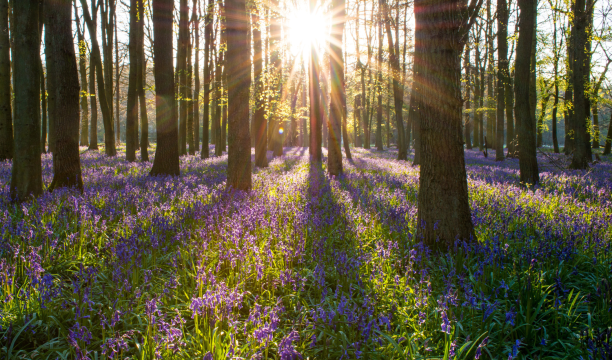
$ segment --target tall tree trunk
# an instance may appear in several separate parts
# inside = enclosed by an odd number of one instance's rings
[[[506,0],[498,0],[497,4],[498,30],[498,58],[499,64],[497,84],[497,109],[496,144],[496,161],[500,161],[504,160],[504,119],[506,107],[505,104],[505,85],[509,79],[508,68],[508,47],[507,38],[508,32],[507,28],[508,24],[508,12]]]
[[[204,96],[203,119],[203,124],[201,158],[205,159],[209,157],[209,138],[210,116],[210,100],[211,76],[210,61],[212,37],[213,14],[214,4],[214,0],[209,0],[206,13],[205,22],[205,45],[204,68]]]
[[[141,53],[139,47],[139,22],[143,20],[139,18],[139,13],[138,8],[142,6],[141,0],[130,0],[129,17],[129,64],[128,87],[127,100],[126,123],[126,161],[135,161],[136,157],[137,125],[139,108],[137,103],[138,99],[137,89],[138,87],[138,74],[142,72],[140,68],[141,63],[139,58]]]
[[[13,66],[13,77],[20,80],[14,82],[15,101],[14,146],[10,190],[11,199],[22,201],[42,193],[42,169],[40,145],[39,139],[40,133],[40,76],[39,72],[40,52],[39,17],[39,0],[21,0],[13,2],[13,18],[12,31],[20,36],[14,36],[13,49],[13,55],[15,60]]]
[[[574,32],[573,43],[573,49],[574,55],[572,72],[574,89],[574,124],[573,128],[574,132],[574,145],[575,149],[570,166],[573,169],[587,169],[589,160],[588,153],[589,144],[587,138],[587,112],[585,94],[585,79],[590,70],[585,67],[586,58],[587,26],[588,14],[585,8],[585,0],[576,0],[574,4],[574,17],[573,28]]]
[[[380,14],[382,9],[379,10],[378,29],[378,46],[377,69],[377,79],[376,83],[377,91],[377,112],[376,116],[377,120],[376,137],[375,141],[377,150],[379,151],[383,151],[382,128],[383,107],[382,96],[382,85],[383,79],[382,75],[383,49],[383,32],[382,15]]]
[[[144,60],[144,47],[141,47],[140,62],[139,70],[140,70],[137,90],[139,99],[140,110],[141,132],[140,144],[141,158],[141,162],[149,162],[148,149],[149,144],[148,139],[149,134],[148,127],[148,121],[145,89],[146,87],[146,63]],[[144,40],[144,35],[143,28],[144,22],[141,22],[140,42],[140,46],[143,46]],[[142,14],[144,18],[144,11]]]
[[[55,73],[55,67],[58,60],[53,55],[53,35],[51,32],[45,31],[44,35],[45,57],[45,63],[47,71],[47,93],[48,119],[47,117],[48,125],[48,151],[52,153],[55,151],[56,138],[55,121],[56,112],[55,109],[57,102],[55,97],[56,93],[51,90],[57,88],[55,82],[57,78],[54,76],[50,76],[51,73]],[[42,18],[46,26],[54,14],[51,13],[51,10],[47,9],[49,5],[48,1],[43,1],[44,13]]]
[[[248,190],[252,187],[251,174],[251,156],[249,122],[249,109],[250,75],[251,70],[250,61],[250,44],[247,43],[248,27],[246,4],[245,0],[226,0],[225,10],[226,10],[227,67],[229,127],[228,132],[228,168],[227,187],[239,190]]]
[[[255,166],[263,168],[268,166],[267,155],[267,125],[265,117],[264,80],[263,82],[263,44],[261,36],[261,28],[263,24],[260,20],[260,15],[261,10],[254,6],[253,19],[253,36],[254,54],[253,58],[254,64],[254,79],[255,83],[254,96],[255,107],[253,116],[255,145]]]
[[[530,107],[530,67],[532,47],[532,40],[535,19],[534,8],[530,0],[518,0],[520,11],[519,26],[520,30],[516,50],[515,75],[515,112],[518,120],[520,118],[518,147],[519,155],[520,179],[521,184],[528,185],[536,185],[539,181],[539,175],[536,154],[536,144],[533,130],[534,128],[532,114]]]
[[[107,96],[106,82],[103,74],[102,61],[93,21],[89,13],[89,10],[85,0],[81,0],[81,4],[83,9],[85,20],[90,34],[93,63],[89,65],[95,67],[100,105],[102,114],[105,132],[105,151],[107,156],[115,156],[116,154],[114,132],[112,118],[112,110],[108,102],[113,98]],[[94,123],[92,117],[92,127]],[[91,146],[91,138],[90,140],[90,148]]]
[[[487,48],[487,61],[488,65],[487,70],[487,98],[486,102],[487,110],[486,117],[487,115],[487,136],[488,144],[485,145],[495,150],[496,130],[496,114],[495,105],[494,82],[495,72],[493,64],[494,62],[494,46],[493,42],[494,38],[492,32],[494,20],[491,14],[490,7],[491,0],[487,0],[487,28],[488,28],[486,36]]]
[[[179,9],[179,29],[178,40],[177,69],[179,80],[179,137],[180,155],[183,155],[187,154],[187,109],[188,105],[187,98],[187,52],[189,37],[188,12],[189,10],[188,0],[180,0]]]
[[[8,0],[0,0],[0,161],[12,159],[14,154],[13,129],[12,111],[11,104],[11,87],[10,50],[9,30],[8,15],[9,11],[8,6]]]
[[[554,79],[553,77],[554,85],[554,101],[552,111],[552,139],[553,143],[554,153],[559,153],[558,137],[557,124],[557,109],[559,102],[559,87],[558,66],[559,60],[557,40],[557,15],[553,14],[553,57]]]
[[[187,109],[187,141],[189,148],[189,155],[195,155],[194,138],[194,117],[193,106],[194,102],[193,91],[193,74],[192,53],[193,47],[191,39],[191,36],[189,36],[189,42],[187,54],[187,97],[186,101]]]
[[[103,72],[108,110],[109,124],[109,130],[107,131],[105,125],[105,142],[109,142],[107,136],[112,138],[114,156],[116,154],[115,145],[115,139],[116,135],[113,108],[113,70],[114,66],[113,57],[114,19],[116,5],[115,0],[105,0],[101,12],[102,17],[101,21],[103,58],[104,60]]]
[[[480,151],[482,151],[483,145],[481,140],[482,120],[482,93],[481,89],[482,85],[480,80],[481,78],[481,69],[480,65],[481,61],[480,44],[480,31],[476,32],[477,37],[475,40],[475,64],[473,74],[474,72],[474,83],[475,87],[474,92],[474,146],[478,147]]]
[[[215,114],[214,118],[215,126],[215,156],[222,156],[222,131],[221,127],[222,107],[223,88],[222,79],[222,75],[225,51],[221,50],[223,47],[223,42],[221,42],[219,48],[219,54],[217,57],[217,62],[215,72],[215,82],[216,96],[215,101]]]
[[[154,41],[153,45],[154,59],[154,70],[155,84],[157,144],[151,175],[171,175],[176,176],[180,175],[178,144],[178,131],[174,79],[174,71],[172,61],[172,50],[173,46],[172,31],[173,0],[152,0]]]
[[[427,26],[422,27],[423,52],[420,56],[424,63],[423,72],[418,79],[426,82],[418,85],[420,90],[421,154],[422,159],[420,169],[417,222],[417,234],[429,247],[445,249],[451,247],[457,238],[469,241],[476,241],[470,212],[463,146],[462,141],[461,54],[469,26],[456,0],[420,0],[415,2],[416,11],[422,14],[422,19]]]
[[[612,116],[609,120],[609,122],[608,129],[604,147],[603,155],[607,155],[610,154],[612,146]]]
[[[118,36],[117,25],[117,19],[116,12],[114,12],[114,25],[115,59],[115,65],[114,63],[115,71],[115,116],[116,138],[116,143],[119,144],[120,142],[120,117],[119,113],[120,85],[119,60]],[[138,127],[136,122],[136,136],[137,138]],[[138,145],[136,142],[136,146]]]
[[[536,137],[537,131],[537,119],[536,115],[537,105],[537,74],[536,70],[537,40],[537,10],[538,0],[532,0],[531,5],[533,8],[534,18],[531,45],[530,77],[529,80],[529,98],[530,112],[532,120],[532,132],[534,137]]]
[[[72,35],[72,0],[46,0],[45,12],[51,14],[46,20],[46,32],[52,34],[51,47],[45,49],[55,60],[55,65],[49,68],[48,78],[54,78],[55,88],[48,89],[55,99],[56,103],[52,117],[55,119],[55,150],[53,154],[53,162],[54,176],[49,188],[50,192],[59,187],[75,187],[81,191],[83,187],[79,155],[79,83],[75,50]]]
[[[470,120],[472,112],[471,105],[472,101],[470,91],[471,91],[470,76],[470,70],[471,66],[470,59],[470,49],[468,46],[465,51],[464,62],[464,69],[466,78],[465,83],[465,93],[466,91],[465,99],[465,103],[466,109],[464,117],[465,117],[464,126],[464,140],[467,149],[472,149],[471,134],[471,122]]]
[[[200,21],[198,1],[194,0],[193,4],[192,21],[194,25],[195,45],[195,60],[194,67],[195,83],[193,107],[194,120],[193,129],[195,151],[199,151],[200,147],[200,119],[200,65],[199,61],[200,51],[200,42],[199,27]]]
[[[322,141],[322,126],[323,110],[321,104],[321,98],[319,84],[319,61],[317,51],[312,43],[311,45],[310,52],[309,75],[310,118],[310,150],[311,162],[318,163],[322,163],[322,151],[321,147]],[[310,0],[310,11],[314,11],[316,4],[316,0]]]
[[[77,28],[77,34],[79,54],[79,70],[81,82],[80,83],[80,102],[82,115],[81,118],[80,146],[88,146],[88,138],[89,132],[88,128],[89,114],[88,108],[87,77],[86,65],[87,47],[84,38],[84,34],[81,28],[77,10],[76,2],[73,2]]]
[[[344,59],[342,51],[343,33],[345,17],[345,0],[334,0],[332,4],[334,11],[332,22],[332,41],[330,41],[330,81],[331,85],[330,94],[330,110],[328,132],[328,171],[330,175],[337,176],[343,173],[342,163],[341,140],[342,123],[344,115],[345,103]]]
[[[394,45],[390,26],[391,22],[389,13],[390,11],[388,6],[385,0],[380,0],[380,2],[383,6],[383,12],[385,19],[385,25],[389,50],[389,61],[392,69],[393,77],[393,92],[395,109],[396,125],[398,133],[398,160],[403,160],[407,161],[407,149],[405,139],[404,141],[405,133],[403,123],[403,99],[404,93],[403,86],[400,82],[399,75],[401,72],[399,61],[399,55],[397,52],[397,46]]]

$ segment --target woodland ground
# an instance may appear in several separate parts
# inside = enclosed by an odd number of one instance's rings
[[[62,189],[16,206],[8,201],[11,165],[8,161],[0,164],[0,359],[151,359],[158,357],[173,359],[426,359],[504,359],[611,358],[612,310],[612,160],[609,156],[586,172],[559,170],[564,158],[540,154],[541,184],[533,190],[518,187],[518,159],[494,162],[494,151],[486,159],[476,151],[466,151],[468,180],[472,213],[478,240],[471,244],[459,241],[445,253],[433,253],[416,238],[418,167],[394,160],[396,153],[352,149],[354,161],[344,160],[345,175],[331,179],[322,168],[310,167],[307,148],[287,148],[285,156],[273,160],[268,169],[255,169],[251,193],[225,191],[227,156],[200,161],[199,156],[181,157],[181,177],[149,178],[150,163],[127,163],[122,152],[114,159],[89,150],[81,155],[85,193]],[[44,184],[51,183],[52,159],[46,154],[43,158]]]

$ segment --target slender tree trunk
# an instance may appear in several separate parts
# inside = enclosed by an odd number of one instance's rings
[[[380,0],[383,7],[383,13],[385,17],[385,25],[387,36],[389,51],[389,61],[392,69],[393,77],[393,90],[395,110],[396,124],[398,135],[398,160],[403,160],[407,161],[407,149],[405,139],[404,141],[405,133],[403,123],[403,97],[404,95],[403,84],[400,84],[399,73],[400,75],[399,55],[397,52],[397,46],[394,45],[392,33],[391,33],[389,8],[385,0]]]
[[[472,101],[470,91],[471,91],[470,76],[470,70],[471,66],[470,61],[470,49],[468,46],[465,51],[464,62],[464,66],[466,79],[465,84],[465,93],[466,91],[465,99],[465,103],[466,109],[464,117],[465,117],[464,126],[464,140],[467,149],[472,149],[471,134],[470,127],[471,129],[471,123],[470,119],[472,111],[471,106]]]
[[[136,151],[138,112],[139,111],[137,90],[138,86],[138,74],[142,72],[140,68],[140,56],[141,52],[139,48],[139,21],[143,21],[139,17],[139,13],[138,8],[143,5],[140,0],[130,0],[129,17],[129,64],[128,86],[127,99],[126,124],[126,161],[136,161]]]
[[[200,81],[200,65],[199,61],[200,51],[200,42],[199,27],[200,21],[198,1],[194,0],[193,4],[192,21],[194,25],[195,45],[195,61],[194,65],[195,85],[193,107],[194,121],[193,130],[195,151],[199,151],[200,147]]]
[[[116,143],[119,144],[120,142],[120,117],[119,113],[120,85],[119,60],[118,35],[117,26],[117,21],[116,12],[114,12],[114,31],[115,53],[115,114],[116,139]],[[136,121],[135,136],[137,140],[138,125]],[[138,146],[137,141],[135,146]]]
[[[83,146],[88,146],[88,137],[89,133],[88,126],[89,115],[88,106],[88,95],[87,91],[88,87],[87,82],[86,59],[87,53],[86,44],[84,38],[84,34],[81,28],[76,5],[76,2],[73,2],[76,20],[78,45],[79,51],[79,70],[81,82],[80,83],[80,102],[82,115],[81,118],[80,145]]]
[[[555,153],[559,153],[558,137],[557,130],[557,109],[559,101],[559,97],[558,74],[558,59],[555,60],[554,67],[554,87],[555,91],[554,96],[554,101],[552,111],[552,138],[554,150]],[[555,40],[554,41],[556,47],[556,33],[554,36]],[[555,50],[554,50],[556,55],[556,49]]]
[[[420,169],[417,222],[417,235],[431,248],[447,249],[452,246],[457,238],[472,242],[476,240],[470,212],[462,136],[461,61],[463,31],[469,30],[466,19],[461,19],[460,9],[453,0],[420,0],[415,2],[416,11],[422,14],[422,20],[429,25],[422,28],[422,51],[421,57],[424,63],[423,73],[417,78],[426,82],[418,85],[420,90],[421,154],[422,159]]]
[[[486,102],[487,110],[486,117],[487,115],[487,138],[488,142],[485,146],[495,149],[496,147],[495,141],[496,139],[496,110],[494,88],[495,87],[494,82],[495,72],[493,64],[494,62],[494,48],[492,31],[494,20],[491,14],[490,7],[491,0],[487,0],[487,28],[488,28],[486,36],[487,48],[487,59],[488,64],[487,71],[487,98]]]
[[[55,109],[57,102],[55,97],[56,93],[51,90],[56,88],[56,77],[49,75],[56,73],[55,68],[58,59],[53,54],[53,35],[51,32],[45,31],[44,35],[45,57],[45,63],[47,71],[47,88],[48,92],[47,96],[48,116],[48,151],[52,153],[55,152],[56,137],[55,122],[56,111]],[[44,11],[42,18],[46,26],[54,14],[47,8],[51,5],[46,1],[43,1]]]
[[[377,91],[377,112],[376,116],[377,120],[376,137],[375,141],[377,150],[379,151],[383,151],[382,128],[383,107],[382,96],[382,85],[383,79],[382,75],[383,49],[383,28],[381,11],[379,11],[378,32],[378,46],[377,69],[377,79],[376,83]]]
[[[149,162],[148,151],[148,144],[149,146],[148,138],[149,134],[148,125],[148,120],[145,89],[146,87],[146,65],[144,47],[144,24],[145,18],[144,5],[144,1],[140,0],[141,6],[138,7],[138,17],[141,21],[138,21],[138,33],[139,67],[138,65],[139,72],[137,78],[137,92],[139,100],[140,110],[141,134],[140,140],[141,162]]]
[[[612,116],[609,120],[609,122],[607,134],[604,147],[603,155],[607,155],[610,154],[612,145]]]
[[[40,77],[39,70],[40,54],[39,15],[39,0],[21,0],[13,2],[13,18],[12,31],[20,36],[14,36],[13,48],[14,62],[13,72],[14,79],[20,79],[14,82],[15,99],[14,146],[10,190],[11,199],[22,201],[42,193],[42,169],[40,145],[39,139],[40,133]]]
[[[152,0],[153,13],[154,41],[153,47],[154,55],[154,68],[155,84],[157,144],[153,166],[151,172],[151,176],[162,175],[171,175],[176,176],[180,175],[178,144],[178,131],[174,79],[174,71],[172,61],[172,50],[173,46],[172,31],[173,0]]]
[[[49,88],[49,92],[54,94],[56,102],[54,115],[56,132],[55,139],[55,150],[53,154],[53,162],[54,176],[49,188],[50,192],[59,187],[75,187],[81,191],[83,187],[79,155],[79,83],[75,50],[72,35],[72,0],[47,0],[45,11],[50,14],[46,21],[46,32],[52,34],[51,48],[47,48],[46,52],[50,53],[55,60],[54,66],[49,69],[48,77],[54,79],[55,88]]]
[[[589,144],[587,138],[587,112],[585,94],[585,78],[590,70],[586,68],[586,41],[587,30],[586,26],[588,15],[585,9],[585,0],[577,0],[574,4],[574,17],[573,28],[574,32],[573,45],[574,58],[572,70],[574,90],[574,124],[573,128],[574,132],[574,145],[575,149],[570,167],[573,169],[587,169],[589,160],[588,153]]]
[[[337,176],[343,173],[342,163],[341,140],[342,123],[344,115],[345,103],[345,97],[344,60],[342,50],[343,32],[345,17],[345,0],[334,0],[332,5],[334,9],[334,19],[332,19],[332,40],[330,43],[330,79],[331,86],[330,99],[330,108],[328,132],[328,171],[330,175]]]
[[[530,109],[530,94],[529,90],[530,82],[530,67],[532,47],[532,39],[534,28],[535,15],[531,0],[519,0],[520,15],[519,22],[520,31],[516,51],[515,76],[515,93],[516,105],[515,112],[518,119],[520,119],[518,148],[519,152],[520,182],[525,185],[536,185],[539,181],[539,175],[536,154],[536,146],[535,137],[533,131],[534,127],[533,123],[532,112]]]
[[[537,137],[537,119],[536,115],[537,107],[537,73],[536,69],[537,61],[536,63],[537,47],[537,10],[538,0],[532,0],[530,3],[533,8],[534,18],[531,45],[530,77],[529,80],[529,102],[531,114],[532,122],[532,132],[534,137]]]
[[[254,64],[254,79],[255,83],[254,96],[255,107],[253,116],[255,143],[255,166],[262,167],[268,167],[267,154],[267,125],[265,117],[264,83],[263,78],[263,44],[261,36],[261,27],[264,25],[260,22],[259,9],[255,6],[253,16],[253,34],[254,54],[253,58]]]
[[[500,161],[504,160],[504,117],[506,108],[505,103],[505,84],[508,80],[508,45],[507,40],[508,12],[506,0],[498,0],[497,4],[498,30],[498,57],[499,65],[497,83],[497,113],[496,136],[496,161]]]
[[[0,0],[0,161],[12,159],[14,154],[13,129],[13,124],[11,102],[11,83],[10,52],[9,27],[8,18],[9,9],[8,6],[8,0]]]
[[[481,69],[480,64],[481,64],[480,39],[480,31],[476,32],[477,39],[476,37],[475,42],[475,56],[474,79],[475,89],[474,96],[475,94],[474,103],[474,118],[475,122],[474,127],[474,146],[478,147],[481,152],[483,148],[482,137],[482,113],[481,109],[483,104],[482,93],[481,89],[483,85],[481,81]]]
[[[321,147],[322,141],[322,123],[323,113],[321,103],[321,98],[319,84],[319,61],[317,51],[314,47],[314,45],[311,45],[310,53],[309,74],[310,116],[310,150],[311,162],[316,163],[322,163],[322,151]],[[313,11],[316,5],[316,1],[310,0],[310,10]]]
[[[204,68],[204,96],[203,119],[203,124],[201,158],[205,159],[209,157],[209,146],[210,110],[210,97],[211,79],[210,58],[212,38],[212,27],[213,17],[212,15],[214,7],[214,0],[209,0],[206,13],[205,22],[205,45]]]
[[[93,51],[90,50],[89,65],[89,87],[88,91],[90,100],[91,112],[89,139],[89,150],[98,150],[97,128],[98,116],[98,109],[96,93],[96,84],[95,80],[96,76],[96,71]],[[92,4],[92,26],[89,30],[90,37],[93,37],[97,39],[97,7],[95,6],[96,0],[91,0]]]
[[[194,132],[194,117],[193,106],[194,102],[193,97],[193,73],[192,54],[193,44],[192,46],[191,36],[189,36],[189,42],[187,54],[187,80],[186,84],[187,90],[187,97],[186,101],[187,109],[187,141],[189,148],[189,155],[195,155],[194,138],[193,134]]]
[[[81,3],[84,13],[85,20],[88,27],[92,44],[91,47],[93,62],[90,66],[95,65],[96,76],[97,80],[99,98],[105,130],[105,151],[107,156],[115,156],[116,154],[114,132],[112,118],[112,110],[109,104],[108,100],[112,100],[112,97],[108,97],[106,85],[104,78],[102,66],[102,61],[97,38],[95,35],[95,31],[94,24],[91,17],[85,0],[81,0]],[[94,123],[92,117],[92,127]]]
[[[246,4],[245,0],[226,0],[225,11],[226,9],[227,68],[229,125],[228,134],[229,145],[228,150],[228,170],[227,187],[239,190],[248,190],[252,187],[251,176],[251,155],[249,123],[249,105],[250,73],[251,69],[250,62],[250,44],[247,43],[248,27]]]
[[[179,153],[181,156],[187,154],[187,110],[188,106],[187,83],[187,56],[189,36],[188,11],[189,12],[188,0],[180,0],[179,9],[179,29],[178,40],[177,69],[179,80],[179,144],[180,148]]]

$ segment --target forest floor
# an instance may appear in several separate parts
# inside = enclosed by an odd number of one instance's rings
[[[149,178],[150,163],[126,163],[124,153],[113,159],[89,150],[81,155],[85,192],[61,189],[20,205],[8,202],[11,162],[0,162],[0,359],[151,359],[155,358],[188,359],[490,359],[610,358],[612,351],[612,159],[608,156],[587,171],[563,171],[564,157],[540,153],[541,184],[532,190],[518,185],[518,159],[495,162],[493,150],[486,159],[479,151],[465,151],[472,216],[478,240],[471,244],[459,241],[445,253],[432,253],[415,235],[419,167],[395,160],[396,152],[352,149],[354,161],[344,160],[345,175],[331,179],[322,168],[310,167],[306,148],[286,148],[284,157],[274,159],[266,169],[254,169],[252,192],[226,192],[227,156],[202,160],[197,156],[181,157],[181,177]],[[43,155],[44,183],[51,183],[52,159]]]

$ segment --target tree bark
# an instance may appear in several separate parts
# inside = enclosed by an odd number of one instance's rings
[[[342,163],[341,140],[342,123],[344,115],[345,103],[345,97],[344,60],[342,50],[343,32],[345,17],[345,0],[334,0],[332,4],[334,11],[332,22],[332,38],[330,42],[330,81],[331,85],[330,94],[330,110],[328,126],[328,171],[330,175],[338,176],[343,173]]]
[[[536,154],[536,145],[532,112],[530,108],[530,67],[532,47],[532,40],[535,19],[534,8],[530,0],[518,0],[520,11],[519,26],[520,30],[516,50],[515,75],[515,112],[518,119],[520,119],[518,148],[519,154],[520,180],[521,184],[530,186],[538,184],[539,180],[539,175]]]
[[[383,78],[382,74],[383,52],[383,26],[382,15],[380,14],[382,9],[380,9],[378,19],[378,44],[377,71],[377,79],[376,83],[377,93],[377,112],[376,117],[377,121],[376,136],[375,141],[376,147],[378,151],[383,151],[382,128],[383,107],[382,96],[382,86]]]
[[[94,53],[90,49],[89,66],[89,85],[88,94],[90,99],[91,113],[89,136],[89,150],[98,150],[97,128],[98,118],[98,108],[96,94],[96,70],[94,57]],[[92,27],[89,28],[90,37],[97,38],[97,13],[96,0],[91,0],[92,4]]]
[[[73,2],[77,28],[77,34],[79,54],[79,70],[81,82],[80,83],[80,102],[82,115],[81,118],[80,146],[88,146],[88,141],[89,129],[88,123],[89,119],[88,102],[88,88],[87,79],[86,62],[87,52],[83,29],[81,29],[80,21],[78,17],[76,2]]]
[[[81,0],[85,20],[89,31],[92,44],[91,47],[93,61],[90,66],[95,66],[100,106],[102,112],[105,134],[105,152],[107,156],[116,156],[115,140],[112,117],[112,112],[108,100],[112,100],[112,97],[108,97],[102,66],[102,61],[95,29],[95,25],[91,17],[85,0]],[[94,124],[92,118],[92,125]]]
[[[586,68],[585,64],[586,60],[587,25],[588,15],[586,9],[585,0],[576,0],[574,4],[574,14],[573,31],[574,29],[573,48],[574,55],[572,72],[574,89],[574,124],[573,128],[574,132],[574,147],[575,149],[570,166],[573,169],[587,169],[589,160],[588,153],[589,144],[587,138],[587,111],[585,95],[585,78],[590,70]]]
[[[200,36],[199,31],[200,19],[198,1],[194,0],[193,4],[192,21],[194,25],[195,45],[195,60],[194,67],[195,83],[193,107],[194,120],[193,129],[195,151],[199,151],[200,147],[200,101],[200,65],[199,61],[200,51]]]
[[[187,109],[187,143],[189,147],[188,151],[190,155],[195,155],[194,138],[194,115],[193,108],[194,110],[193,83],[193,74],[192,53],[193,47],[191,39],[191,36],[189,36],[189,42],[187,54],[187,74],[186,79],[187,97],[186,101]]]
[[[205,20],[205,46],[204,69],[204,96],[203,119],[203,126],[201,156],[202,160],[209,157],[209,138],[210,116],[210,97],[211,79],[210,58],[212,38],[212,27],[213,17],[212,15],[214,7],[214,0],[209,0]]]
[[[423,25],[421,57],[425,65],[419,80],[425,82],[418,85],[420,90],[421,158],[418,201],[417,234],[430,248],[448,249],[452,246],[457,238],[468,241],[476,241],[470,212],[462,135],[461,62],[464,38],[463,31],[469,30],[468,22],[462,10],[461,2],[456,0],[420,0],[415,2],[416,11],[422,14]]]
[[[8,18],[9,9],[8,8],[8,0],[0,0],[0,161],[12,159],[14,154],[13,124],[11,102],[11,84],[10,53],[9,27]]]
[[[609,120],[609,122],[607,134],[604,147],[603,155],[607,155],[610,154],[612,146],[612,116]]]
[[[81,191],[83,187],[79,155],[79,83],[75,50],[72,35],[72,0],[46,0],[45,10],[49,15],[46,20],[46,33],[51,34],[51,47],[47,47],[46,51],[55,59],[55,65],[49,68],[48,78],[53,78],[55,87],[47,89],[53,96],[56,102],[52,116],[55,120],[55,150],[53,154],[53,162],[54,176],[49,188],[50,193],[56,188],[65,187],[75,187]]]
[[[472,149],[471,134],[471,122],[470,120],[472,112],[471,105],[472,101],[470,92],[471,88],[470,81],[470,70],[471,66],[470,61],[470,49],[468,46],[465,51],[464,62],[464,69],[466,78],[465,83],[465,105],[466,109],[464,117],[465,117],[464,126],[464,141],[466,145],[466,149]]]
[[[508,70],[508,45],[507,41],[508,12],[506,0],[498,0],[497,4],[498,30],[498,58],[499,64],[497,84],[497,122],[496,131],[496,161],[500,161],[504,160],[504,119],[506,107],[505,104],[505,85],[507,82],[509,77]]]
[[[46,153],[47,133],[47,99],[45,83],[45,77],[44,72],[42,66],[42,58],[39,62],[40,82],[41,105],[42,115],[42,123],[41,146],[41,153]]]
[[[13,64],[14,78],[20,80],[14,82],[15,101],[14,144],[14,155],[12,165],[10,192],[11,198],[18,201],[25,201],[31,196],[36,196],[42,194],[42,169],[40,145],[39,139],[40,133],[40,79],[39,68],[40,54],[39,15],[39,0],[22,0],[13,2],[13,17],[14,21],[12,29],[18,36],[14,36],[13,53],[15,60]]]
[[[179,80],[179,137],[180,155],[187,155],[187,109],[188,105],[187,100],[187,53],[189,32],[188,17],[189,6],[188,5],[188,0],[180,0],[179,7],[179,29],[178,38],[177,69]]]
[[[154,55],[154,70],[156,97],[156,114],[157,146],[153,166],[150,174],[154,176],[159,175],[169,175],[176,176],[180,175],[178,143],[178,130],[174,81],[174,71],[172,61],[172,50],[173,46],[172,29],[173,0],[152,0],[153,13],[154,41],[153,47]]]
[[[139,106],[137,105],[138,99],[137,89],[138,87],[138,74],[141,73],[140,64],[140,56],[141,52],[139,48],[139,22],[143,20],[139,18],[139,9],[142,5],[141,0],[130,0],[129,17],[129,63],[128,87],[127,98],[126,125],[126,161],[136,161],[136,155],[137,127]]]
[[[309,74],[310,120],[310,150],[311,162],[316,163],[322,163],[322,151],[321,147],[322,143],[322,128],[323,110],[321,104],[321,98],[319,84],[319,61],[317,51],[311,43],[310,53]],[[315,0],[310,0],[310,10],[314,11],[316,4]]]
[[[249,123],[249,110],[250,74],[251,70],[250,61],[250,45],[247,41],[248,35],[248,25],[246,4],[245,0],[226,0],[225,11],[226,9],[227,67],[229,127],[228,132],[228,168],[227,187],[239,190],[250,190],[252,185],[251,174],[251,155]]]
[[[253,58],[254,64],[254,79],[255,83],[254,96],[255,107],[253,116],[255,143],[255,166],[263,168],[268,166],[267,155],[267,125],[265,117],[264,80],[263,82],[263,47],[261,27],[263,25],[260,21],[260,10],[255,6],[253,14],[253,34],[254,54]]]

